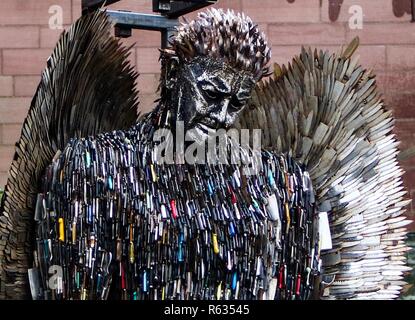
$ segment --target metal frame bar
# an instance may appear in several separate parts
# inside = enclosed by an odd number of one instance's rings
[[[178,24],[178,19],[170,19],[166,17],[158,15],[138,13],[134,12],[130,12],[111,10],[106,10],[107,14],[109,15],[116,25],[126,26],[130,27],[134,29],[141,29],[150,30],[161,31],[165,29],[174,29]]]

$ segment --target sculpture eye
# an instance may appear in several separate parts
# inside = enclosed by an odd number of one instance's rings
[[[235,96],[234,96],[231,101],[231,103],[230,103],[232,107],[236,110],[238,110],[244,107],[246,103],[247,100],[243,99],[244,100],[240,100]]]
[[[220,97],[220,93],[217,91],[213,89],[205,89],[204,92],[207,97],[214,100],[214,99],[218,99]]]

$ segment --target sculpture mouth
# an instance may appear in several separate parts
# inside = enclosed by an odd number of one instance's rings
[[[208,125],[204,123],[198,123],[195,128],[199,129],[201,132],[207,135],[212,134],[216,132],[216,130],[215,126]]]
[[[217,132],[214,126],[209,125],[205,123],[199,122],[198,122],[191,128],[187,130],[186,135],[186,139],[191,139],[189,140],[195,141],[202,142],[212,137],[216,136]]]

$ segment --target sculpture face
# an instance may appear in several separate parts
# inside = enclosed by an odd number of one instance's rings
[[[248,100],[255,85],[254,77],[246,71],[238,71],[222,61],[215,60],[209,57],[197,57],[190,62],[182,65],[179,69],[177,75],[177,79],[174,99],[177,101],[177,120],[184,122],[185,129],[190,137],[204,140],[208,135],[218,129],[223,128],[227,129],[233,124],[238,114],[242,111]]]

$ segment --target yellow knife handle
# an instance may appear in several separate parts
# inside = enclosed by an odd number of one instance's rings
[[[59,240],[61,241],[65,241],[64,228],[64,220],[63,218],[59,218],[58,220],[59,228]]]
[[[219,252],[219,247],[217,238],[217,234],[213,233],[212,236],[213,246],[214,252],[215,254],[219,254],[220,250]]]
[[[158,180],[158,178],[153,164],[150,165],[152,177],[153,182],[157,182]]]
[[[217,300],[221,300],[222,292],[222,282],[220,282],[217,288],[216,297]]]
[[[75,221],[72,225],[72,243],[75,244],[76,242],[76,234],[77,236],[76,229],[77,226]]]
[[[134,245],[132,241],[131,241],[129,245],[129,259],[131,264],[133,264],[135,260],[134,253]]]
[[[286,232],[287,234],[290,227],[291,224],[290,213],[287,201],[285,204],[285,209],[287,224]]]

